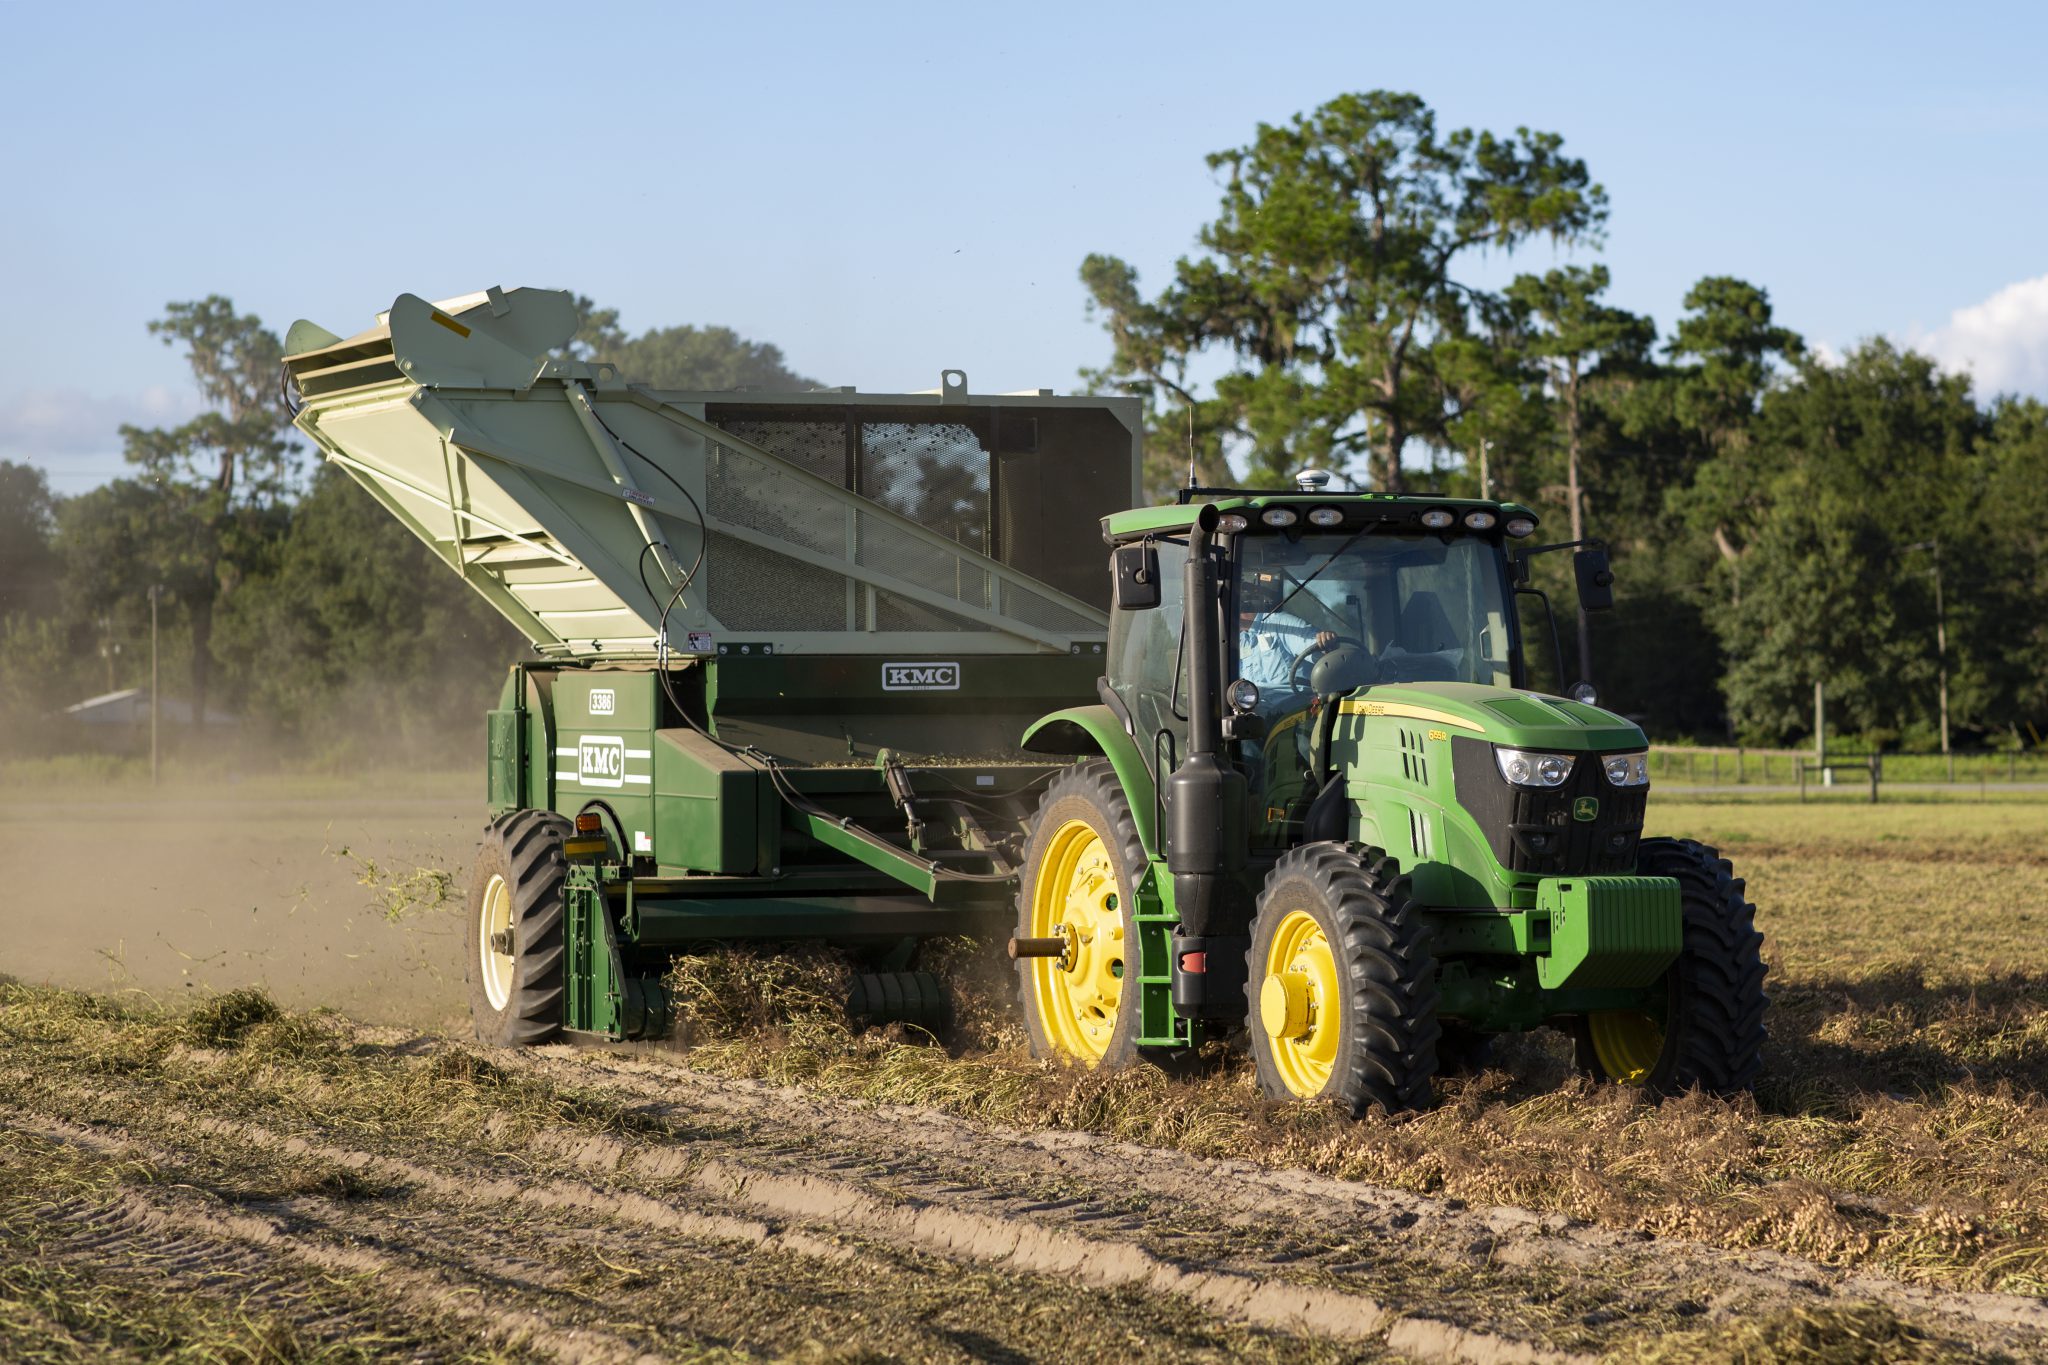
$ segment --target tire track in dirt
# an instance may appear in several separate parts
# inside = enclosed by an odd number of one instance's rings
[[[1200,1200],[1203,1210],[1249,1233],[1270,1231],[1282,1220],[1300,1220],[1362,1240],[1376,1239],[1452,1267],[1550,1267],[1567,1274],[1597,1268],[1603,1283],[1639,1277],[1661,1283],[1677,1274],[1700,1282],[1726,1311],[1750,1312],[1755,1303],[1818,1299],[1879,1302],[1916,1317],[1939,1319],[2023,1354],[2048,1354],[2048,1301],[2021,1295],[1940,1290],[1903,1282],[1868,1270],[1845,1270],[1771,1251],[1732,1252],[1705,1244],[1576,1222],[1564,1215],[1507,1207],[1481,1208],[1294,1170],[1273,1170],[1245,1161],[1208,1159],[1071,1132],[1018,1132],[976,1124],[933,1110],[816,1097],[796,1088],[714,1076],[649,1053],[620,1055],[587,1048],[557,1046],[507,1056],[504,1065],[536,1069],[563,1083],[599,1088],[609,1084],[687,1119],[712,1110],[774,1130],[801,1129],[812,1168],[851,1152],[850,1166],[886,1176],[890,1164],[858,1153],[912,1147],[939,1160],[979,1168],[961,1175],[970,1192],[1000,1199],[1000,1182],[1029,1174],[1095,1191],[1128,1189],[1162,1201]],[[1076,1202],[1106,1219],[1117,1216],[1113,1202],[1097,1198]],[[990,1171],[998,1168],[998,1189],[990,1189]]]
[[[367,1245],[307,1239],[289,1219],[201,1204],[189,1190],[130,1188],[103,1204],[60,1204],[51,1211],[52,1221],[73,1231],[71,1237],[59,1237],[53,1250],[60,1260],[86,1258],[117,1264],[147,1261],[153,1271],[173,1279],[219,1281],[224,1275],[236,1278],[245,1298],[293,1318],[291,1296],[279,1287],[303,1282],[305,1267],[336,1276],[373,1277],[380,1301],[406,1312],[457,1320],[492,1343],[513,1350],[537,1349],[572,1365],[612,1365],[652,1358],[631,1342],[588,1328],[553,1324],[537,1314],[505,1311],[467,1282],[439,1269],[422,1269]],[[14,1115],[6,1119],[7,1128],[109,1155],[176,1156],[128,1138],[112,1139],[72,1123],[39,1121]],[[330,1330],[334,1324],[315,1318],[302,1324],[312,1330]]]
[[[691,1188],[724,1203],[744,1205],[782,1219],[837,1227],[860,1236],[1011,1272],[1046,1275],[1105,1289],[1126,1288],[1181,1297],[1215,1316],[1261,1328],[1349,1341],[1370,1341],[1400,1332],[1403,1353],[1423,1358],[1522,1365],[1556,1365],[1591,1360],[1486,1332],[1437,1332],[1444,1324],[1404,1317],[1364,1294],[1262,1277],[1246,1270],[1184,1270],[1131,1243],[932,1205],[890,1203],[839,1181],[669,1150],[634,1149],[604,1137],[568,1131],[525,1135],[537,1147],[583,1168],[685,1179]],[[835,1260],[852,1257],[850,1248],[763,1221],[690,1211],[642,1194],[556,1178],[538,1181],[486,1176],[452,1177],[412,1161],[271,1131],[251,1123],[167,1107],[159,1115],[172,1128],[239,1141],[406,1184],[463,1205],[512,1202],[556,1212],[588,1214],[668,1232]],[[128,1136],[122,1144],[155,1157],[171,1154]],[[107,1103],[119,1100],[108,1092],[84,1092],[78,1098]]]
[[[444,1198],[472,1214],[467,1220],[426,1217],[411,1203],[401,1213],[292,1201],[273,1218],[214,1213],[172,1215],[139,1200],[125,1211],[160,1231],[172,1217],[192,1239],[195,1259],[206,1261],[208,1235],[232,1238],[246,1245],[300,1252],[322,1266],[385,1273],[428,1244],[440,1249],[437,1272],[466,1271],[469,1282],[532,1282],[542,1277],[533,1260],[498,1258],[481,1267],[472,1253],[451,1259],[445,1249],[474,1240],[478,1230],[473,1211],[494,1203],[522,1204],[579,1220],[552,1239],[528,1222],[515,1233],[526,1249],[552,1241],[586,1250],[592,1239],[587,1215],[684,1236],[700,1235],[839,1262],[858,1259],[858,1250],[764,1223],[724,1216],[701,1216],[643,1196],[566,1181],[454,1176],[404,1159],[268,1131],[259,1125],[171,1108],[157,1110],[150,1137],[108,1132],[60,1121],[8,1119],[9,1126],[39,1128],[114,1155],[138,1155],[172,1165],[180,1158],[171,1139],[181,1135],[247,1143],[293,1157],[323,1160]],[[581,1328],[562,1328],[529,1304],[512,1325],[533,1327],[530,1344],[573,1361],[606,1361],[642,1357],[641,1344]],[[699,1173],[689,1187],[711,1197],[735,1177],[730,1167]],[[586,1162],[603,1160],[582,1133],[550,1134],[562,1149],[584,1148]],[[123,1097],[104,1091],[74,1093],[80,1108],[121,1105]],[[305,1240],[309,1234],[350,1243],[347,1251],[323,1255]],[[1463,1358],[1532,1361],[1558,1357],[1511,1351]],[[898,1243],[855,1220],[842,1226],[862,1238]],[[1106,1287],[1148,1287],[1124,1277],[1100,1277],[1092,1281]],[[1047,1266],[1014,1258],[1010,1273],[1030,1274]],[[1356,1322],[1355,1305],[1336,1304],[1343,1325]],[[282,1239],[292,1241],[289,1248],[271,1247]],[[1062,1293],[1072,1307],[1074,1290]]]

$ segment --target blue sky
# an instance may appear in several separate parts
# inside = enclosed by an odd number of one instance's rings
[[[2048,14],[2041,6],[1249,5],[59,5],[6,2],[0,57],[0,280],[0,457],[35,461],[68,493],[120,472],[118,424],[180,420],[197,404],[181,360],[144,331],[166,301],[224,292],[280,330],[302,315],[347,334],[405,290],[437,298],[494,284],[568,287],[620,308],[627,327],[718,322],[780,345],[800,372],[873,390],[929,388],[942,367],[965,367],[976,390],[1068,386],[1105,348],[1084,312],[1075,268],[1089,250],[1122,254],[1156,287],[1217,202],[1203,156],[1347,90],[1415,90],[1452,126],[1557,130],[1609,191],[1612,299],[1670,325],[1692,280],[1734,273],[1769,289],[1781,321],[1836,351],[1876,333],[1919,343],[1993,388],[2048,392],[2048,84],[2038,77]],[[1546,247],[1495,268],[1544,268],[1557,260]]]

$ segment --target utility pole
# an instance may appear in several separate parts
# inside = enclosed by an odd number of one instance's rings
[[[1938,706],[1941,751],[1945,757],[1951,754],[1949,715],[1948,673],[1946,659],[1945,609],[1938,540],[1907,545],[1906,550],[1929,550],[1932,558],[1932,567],[1929,573],[1933,581],[1937,620]]]
[[[1815,761],[1816,765],[1825,764],[1826,759],[1825,738],[1825,715],[1824,684],[1817,680],[1814,685],[1814,735]]]
[[[151,685],[150,694],[151,738],[151,774],[152,786],[157,785],[159,778],[159,744],[160,710],[158,651],[158,606],[161,590],[161,584],[152,584],[149,593],[151,612]]]

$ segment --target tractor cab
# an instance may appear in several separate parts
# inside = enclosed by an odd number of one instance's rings
[[[1191,680],[1181,596],[1165,590],[1152,610],[1128,589],[1135,580],[1177,584],[1187,564],[1187,534],[1201,505],[1218,508],[1212,546],[1221,621],[1217,634],[1227,740],[1248,784],[1252,845],[1276,850],[1296,841],[1304,803],[1327,783],[1331,741],[1345,696],[1384,684],[1462,684],[1510,690],[1528,687],[1516,595],[1543,596],[1522,585],[1528,570],[1515,554],[1539,524],[1531,512],[1513,503],[1325,494],[1319,484],[1290,492],[1216,491],[1213,503],[1141,510],[1104,520],[1122,590],[1111,623],[1104,699],[1144,738],[1154,777],[1177,766],[1187,747]]]

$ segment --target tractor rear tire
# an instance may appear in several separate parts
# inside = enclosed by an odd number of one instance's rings
[[[1261,1087],[1273,1098],[1328,1100],[1354,1119],[1375,1108],[1391,1113],[1428,1107],[1440,1033],[1435,965],[1421,911],[1396,860],[1364,846],[1322,840],[1289,850],[1274,867],[1259,898],[1248,962],[1247,996],[1253,1052]]]
[[[1623,1012],[1581,1018],[1575,1028],[1579,1066],[1596,1076],[1668,1096],[1695,1088],[1728,1095],[1752,1090],[1761,1065],[1767,997],[1763,988],[1766,969],[1760,954],[1762,937],[1754,927],[1754,906],[1746,900],[1744,883],[1717,850],[1691,840],[1652,837],[1639,844],[1638,873],[1677,879],[1683,904],[1683,948],[1666,975],[1663,1019]]]
[[[531,1046],[551,1040],[562,1031],[564,988],[564,884],[568,866],[561,847],[572,825],[554,812],[526,809],[504,815],[490,825],[475,863],[468,904],[465,973],[476,1035],[485,1045],[501,1047]]]
[[[1140,1029],[1138,940],[1134,893],[1148,867],[1128,800],[1109,762],[1097,759],[1075,764],[1053,780],[1044,793],[1025,849],[1017,934],[1023,938],[1068,937],[1071,946],[1061,958],[1021,958],[1017,966],[1032,1056],[1112,1068],[1128,1066],[1148,1053],[1136,1045]]]

